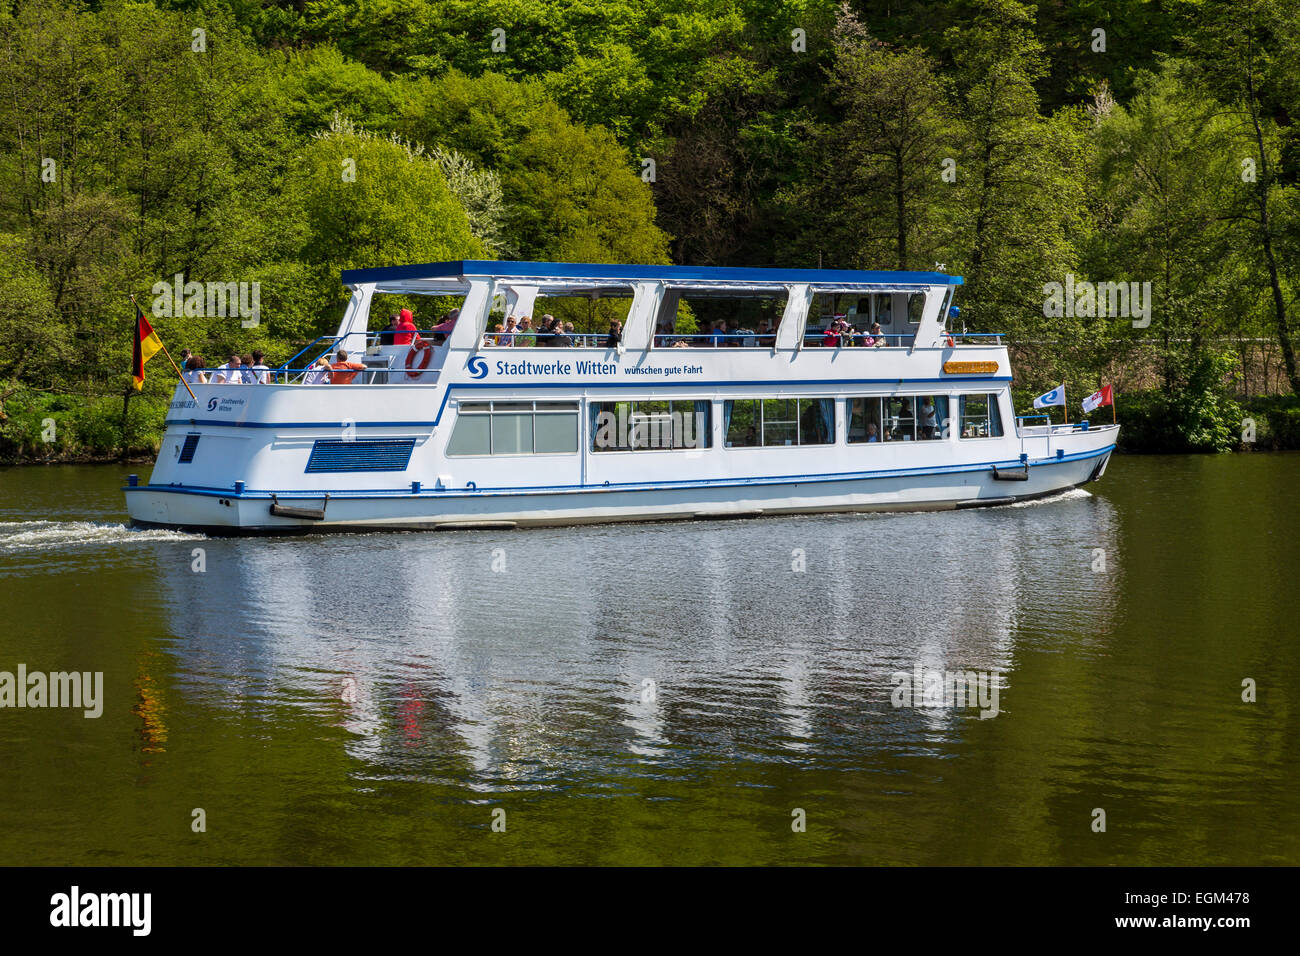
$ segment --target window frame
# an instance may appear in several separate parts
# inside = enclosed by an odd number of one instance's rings
[[[582,452],[581,431],[581,400],[559,402],[541,399],[507,400],[473,400],[457,403],[456,414],[444,451],[446,458],[519,458],[543,456],[573,456]],[[525,410],[520,406],[528,406],[527,412],[530,423],[531,451],[499,452],[495,450],[495,419],[498,414],[519,414]],[[537,451],[537,419],[539,415],[555,416],[572,415],[574,430],[574,449],[570,451]],[[488,419],[488,452],[455,452],[451,449],[461,419],[479,417]],[[551,406],[539,410],[538,405]]]

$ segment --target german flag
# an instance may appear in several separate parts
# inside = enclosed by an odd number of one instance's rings
[[[133,356],[133,383],[136,390],[141,390],[144,382],[144,364],[158,352],[164,348],[161,341],[136,303],[135,310],[137,314]]]

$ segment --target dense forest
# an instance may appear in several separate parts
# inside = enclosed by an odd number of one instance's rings
[[[1239,446],[1251,419],[1256,447],[1300,444],[1296,339],[1300,332],[1300,3],[1290,0],[881,0],[871,3],[818,0],[242,0],[74,3],[67,0],[0,0],[0,458],[15,460],[147,451],[157,439],[173,379],[161,356],[151,363],[144,391],[129,397],[134,293],[147,309],[155,282],[259,283],[259,322],[189,315],[155,320],[162,341],[213,356],[262,347],[274,365],[337,324],[344,301],[340,268],[466,258],[943,270],[964,276],[961,321],[968,330],[1010,332],[1021,398],[1063,381],[1072,397],[1113,381],[1129,448],[1216,451]],[[1100,315],[1089,283],[1149,283],[1149,317]],[[1052,307],[1052,283],[1071,291]]]

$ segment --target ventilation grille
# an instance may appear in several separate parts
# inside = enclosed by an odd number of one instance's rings
[[[198,433],[187,434],[180,452],[178,463],[192,463],[197,445],[202,436]]]
[[[400,440],[316,440],[306,469],[306,473],[345,472],[402,471],[407,468],[415,443],[414,439]]]

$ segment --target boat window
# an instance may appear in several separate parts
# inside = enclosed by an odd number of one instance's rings
[[[570,454],[578,451],[578,406],[576,402],[466,402],[458,405],[456,422],[447,447],[447,456],[488,455]]]
[[[925,293],[910,294],[907,301],[908,313],[908,321],[913,324],[919,324],[922,318],[926,299]]]
[[[758,447],[829,444],[834,441],[834,399],[784,398],[767,399],[731,400],[723,402],[724,427],[727,447]]]
[[[1000,411],[995,393],[967,394],[960,396],[960,434],[962,438],[1002,437],[1003,432]]]
[[[707,400],[650,400],[645,401],[603,402],[591,404],[591,447],[594,452],[619,451],[696,449],[710,447],[711,402]]]
[[[888,440],[888,435],[881,430],[881,399],[877,397],[849,398],[849,420],[848,443],[873,443]]]
[[[892,396],[882,399],[884,422],[887,440],[892,441],[910,441],[916,438],[915,396]]]

